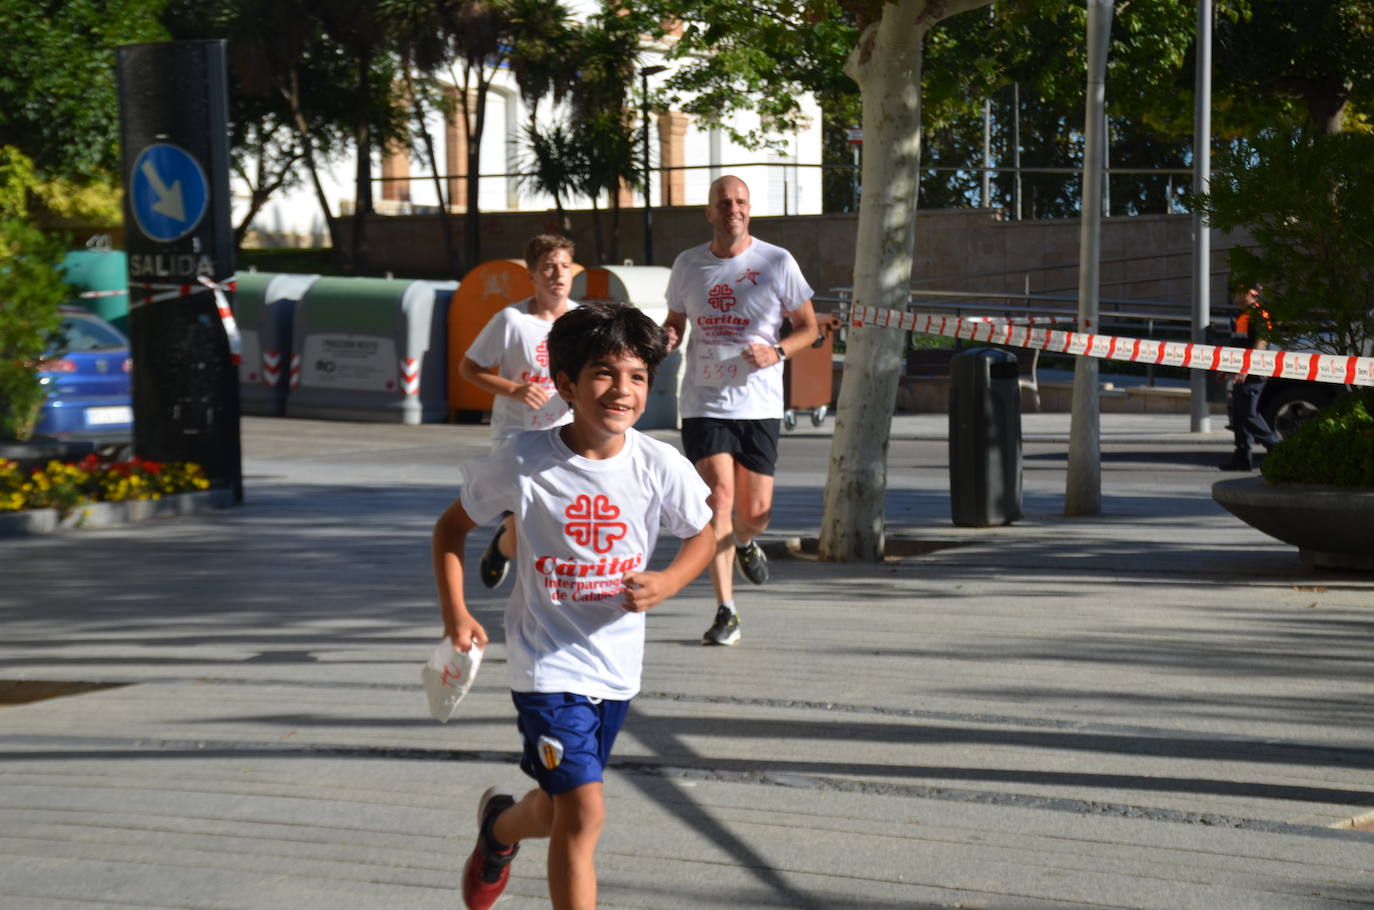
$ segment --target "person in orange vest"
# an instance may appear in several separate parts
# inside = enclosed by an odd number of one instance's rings
[[[1228,414],[1234,437],[1234,453],[1220,468],[1225,471],[1251,471],[1254,467],[1251,449],[1256,442],[1268,448],[1279,440],[1260,413],[1259,402],[1266,378],[1242,373],[1237,375],[1231,386]],[[1239,311],[1232,321],[1231,346],[1262,349],[1267,347],[1267,342],[1262,336],[1262,329],[1272,328],[1270,316],[1260,305],[1261,284],[1239,288],[1233,300]]]

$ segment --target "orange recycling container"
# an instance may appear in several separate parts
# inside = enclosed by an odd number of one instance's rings
[[[457,370],[467,350],[488,321],[503,307],[533,296],[533,285],[524,261],[520,259],[501,259],[487,261],[475,267],[464,276],[452,298],[448,316],[448,403],[450,420],[459,412],[490,412],[492,405],[492,396],[461,378]],[[582,265],[573,264],[574,276],[583,270]]]

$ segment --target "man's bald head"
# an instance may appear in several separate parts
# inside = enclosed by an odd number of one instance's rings
[[[712,251],[719,256],[730,258],[749,246],[750,197],[748,188],[744,181],[733,175],[724,175],[714,180],[709,189],[706,216],[713,229]]]

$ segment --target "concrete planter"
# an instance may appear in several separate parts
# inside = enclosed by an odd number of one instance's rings
[[[0,538],[7,537],[33,536],[78,529],[107,527],[134,522],[202,512],[212,509],[226,508],[233,504],[233,492],[226,488],[169,495],[157,500],[91,503],[72,510],[64,515],[53,509],[36,509],[0,513]]]
[[[1271,485],[1258,475],[1215,482],[1212,489],[1214,500],[1240,519],[1260,531],[1299,548],[1299,554],[1309,565],[1374,571],[1374,487],[1355,488],[1317,485]]]

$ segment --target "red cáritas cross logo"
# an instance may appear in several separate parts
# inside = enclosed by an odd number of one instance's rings
[[[569,519],[565,527],[565,533],[581,546],[591,546],[595,553],[608,553],[615,542],[626,537],[627,525],[623,522],[615,521],[620,515],[619,507],[611,504],[607,496],[599,494],[594,497],[582,493],[565,511],[565,517]]]
[[[713,308],[723,313],[727,313],[732,309],[736,302],[732,287],[727,284],[720,284],[711,288],[708,292],[708,304]]]
[[[543,339],[538,345],[535,350],[535,358],[536,362],[539,366],[547,368],[549,364],[548,346],[547,339]]]

